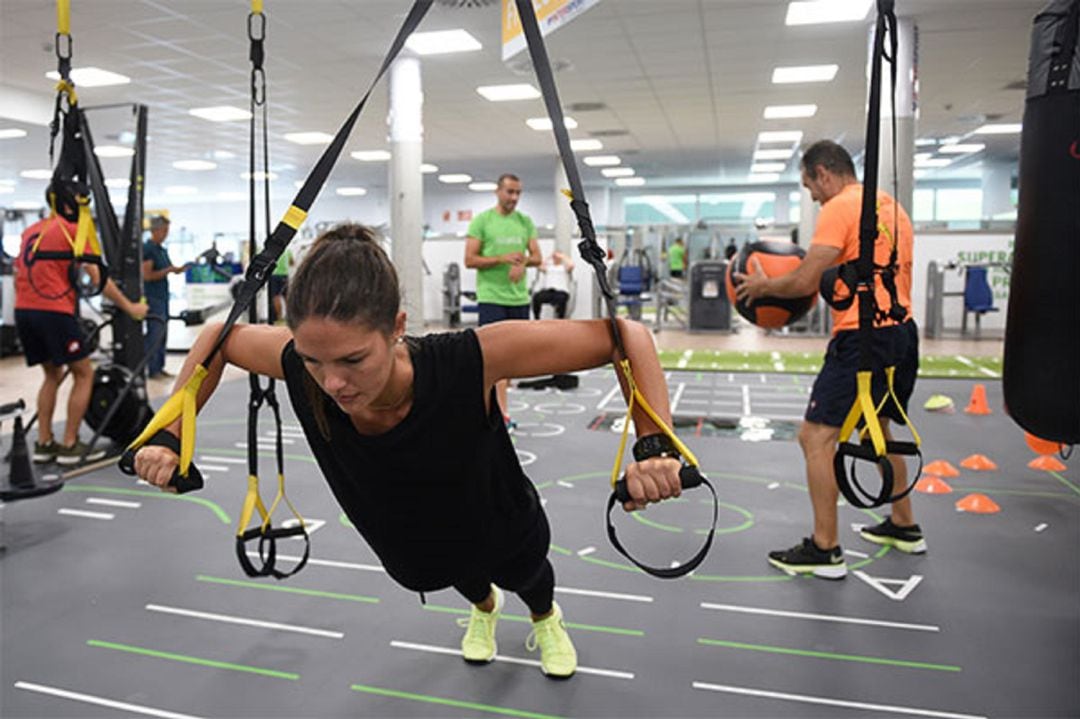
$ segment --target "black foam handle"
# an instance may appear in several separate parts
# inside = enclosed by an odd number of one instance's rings
[[[679,474],[682,489],[691,489],[702,485],[703,478],[697,467],[687,465],[681,468]],[[634,501],[629,493],[625,476],[616,482],[614,491],[619,502],[623,503]]]
[[[182,476],[178,467],[171,478],[168,486],[175,488],[178,495],[202,489],[204,485],[203,477],[193,462],[189,467],[189,472],[187,477]],[[119,461],[118,465],[121,471],[132,476],[136,474],[134,465],[136,450],[129,449],[124,452]]]

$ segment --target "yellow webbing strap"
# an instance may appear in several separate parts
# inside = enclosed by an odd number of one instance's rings
[[[245,533],[245,528],[250,524],[253,512],[257,510],[262,521],[261,526],[264,532],[270,521],[271,512],[267,511],[260,495],[258,486],[259,482],[257,475],[249,475],[247,481],[247,490],[243,504],[237,528],[237,536],[242,537]]]
[[[92,214],[90,210],[88,197],[78,197],[79,211],[76,235],[73,245],[73,251],[76,258],[83,257],[88,244],[92,256],[101,256],[102,254]]]
[[[295,230],[298,230],[305,220],[308,213],[295,205],[291,205],[282,218],[281,222]]]
[[[70,0],[57,0],[57,30],[58,34],[65,35],[70,34]]]
[[[139,436],[128,446],[128,450],[137,450],[159,431],[163,430],[173,423],[177,418],[181,418],[181,429],[180,440],[181,446],[179,470],[181,475],[186,477],[193,457],[195,441],[196,400],[198,392],[208,373],[207,369],[201,365],[197,365],[192,375],[178,392],[171,396],[155,414]]]
[[[887,392],[882,398],[876,408],[875,413],[879,415],[890,398],[898,410],[904,422],[912,434],[912,442],[917,447],[921,446],[921,439],[914,425],[910,420],[901,403],[895,393],[894,382],[895,366],[890,366],[885,368],[887,383]],[[860,439],[866,435],[867,428],[865,425],[860,432]]]
[[[845,441],[855,429],[860,419],[864,420],[866,425],[864,431],[869,433],[876,455],[880,457],[886,455],[886,444],[883,431],[875,407],[871,391],[872,379],[872,371],[867,370],[857,372],[857,396],[840,431],[840,441]]]
[[[274,500],[268,512],[268,516],[264,518],[263,528],[264,532],[269,523],[269,519],[276,510],[281,501],[284,501],[291,512],[297,519],[301,528],[307,528],[303,518],[288,498],[285,492],[285,476],[279,472],[278,477],[278,490]]]
[[[256,14],[261,14],[263,11],[263,0],[251,0],[251,13]]]
[[[77,94],[73,83],[66,80],[59,80],[56,85],[55,88],[58,93],[67,94],[69,106],[74,106],[78,104]]]

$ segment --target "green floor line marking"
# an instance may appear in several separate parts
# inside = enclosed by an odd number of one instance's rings
[[[551,487],[553,484],[552,480],[539,483],[535,484],[535,488],[539,491]]]
[[[224,525],[231,525],[231,520],[228,514],[216,503],[208,499],[186,495],[180,495],[154,490],[144,490],[85,484],[65,484],[61,492],[85,492],[145,497],[159,499],[190,502],[204,506],[210,509]]]
[[[549,545],[551,550],[561,555],[568,556],[572,556],[573,552],[566,548],[552,544]]]
[[[1052,471],[1048,472],[1070,488],[1080,496],[1080,488],[1079,488],[1056,471]]]
[[[733,527],[719,528],[714,532],[718,535],[735,533],[748,529],[753,526],[754,522],[753,514],[740,506],[724,502],[718,502],[718,506],[728,509],[737,513],[744,517],[744,523]],[[703,529],[699,529],[694,532],[699,535],[707,535],[709,530]],[[709,502],[709,500],[701,500],[704,502]]]
[[[596,565],[628,572],[644,574],[644,572],[635,566],[601,559],[591,556],[579,556],[580,560]]]
[[[561,717],[511,708],[420,694],[364,685],[355,684],[350,687],[354,691],[439,705],[485,712],[527,719],[562,719]]]
[[[566,628],[625,636],[644,636],[645,632],[641,630],[601,625],[594,625],[565,622]],[[455,607],[450,607],[442,605],[428,604],[422,605],[425,610],[433,612],[465,616],[470,614],[472,610]],[[522,623],[532,623],[531,618],[526,616],[503,613],[499,616],[500,620]]]
[[[697,643],[705,645],[758,651],[770,653],[865,663],[954,672],[962,671],[959,666],[865,656],[806,650],[766,645],[762,645],[703,638],[698,638]]]
[[[339,523],[343,526],[351,529],[355,529],[355,527],[351,521],[343,511],[339,515]]]
[[[234,449],[207,447],[202,447],[197,450],[201,453],[227,455],[225,456],[247,457],[247,451]],[[313,464],[318,464],[313,455],[302,455],[286,453],[282,455],[286,459],[307,462]],[[264,457],[276,457],[275,451],[259,451],[257,456]]]
[[[197,575],[195,580],[216,584],[295,594],[301,595],[363,603],[379,603],[380,599],[373,597],[332,592],[288,586],[274,585],[248,581],[238,580],[202,575]]]
[[[87,640],[89,646],[116,650],[139,655],[171,660],[184,663],[242,672],[283,679],[296,680],[300,678],[298,674],[259,667],[230,663],[140,647],[96,640]]]

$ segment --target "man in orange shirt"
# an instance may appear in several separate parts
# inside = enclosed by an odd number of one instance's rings
[[[34,259],[35,243],[37,252],[71,252],[77,228],[75,223],[59,215],[53,215],[30,226],[23,234],[20,251],[15,263],[15,318],[17,331],[28,366],[41,365],[44,375],[37,397],[38,427],[39,440],[34,445],[33,460],[38,463],[55,462],[65,466],[77,465],[88,446],[78,439],[78,431],[89,404],[93,386],[93,367],[89,358],[90,351],[77,320],[78,290],[73,286],[70,272],[72,260]],[[65,365],[70,368],[74,383],[69,397],[63,443],[54,441],[51,422]],[[111,280],[107,279],[102,293],[130,317],[142,321],[148,310],[146,303],[130,301]],[[81,265],[97,284],[99,275],[97,265]],[[86,455],[86,462],[104,457],[104,449],[96,449]],[[62,207],[60,212],[72,215],[69,207]]]
[[[814,515],[813,534],[791,549],[769,552],[769,563],[789,573],[803,573],[831,579],[843,578],[848,570],[838,540],[837,503],[839,491],[835,481],[833,463],[842,424],[856,397],[856,374],[859,362],[858,301],[846,310],[832,310],[834,330],[821,371],[815,381],[798,439],[806,460],[808,487]],[[735,276],[743,282],[736,290],[738,298],[799,297],[815,293],[826,269],[859,257],[859,229],[863,189],[856,176],[853,160],[845,149],[832,141],[819,141],[806,150],[801,162],[802,183],[822,207],[807,255],[795,271],[768,279],[758,264],[751,263],[751,274]],[[875,246],[875,264],[888,265],[894,234],[897,242],[896,286],[898,303],[909,310],[906,320],[899,323],[889,318],[875,320],[872,343],[876,368],[895,365],[894,391],[905,410],[913,389],[918,367],[918,333],[910,312],[913,230],[908,214],[886,192],[878,192],[879,233]],[[861,536],[871,542],[891,546],[908,553],[924,553],[927,547],[920,528],[914,521],[909,497],[894,503],[891,516],[878,525],[862,529]],[[906,465],[902,456],[890,455],[897,494],[907,485]],[[905,422],[896,407],[890,402],[880,412],[885,437],[891,439],[887,418]],[[878,307],[887,313],[892,301],[879,276],[875,281]],[[873,395],[878,401],[887,390],[884,374],[879,368],[873,375]]]

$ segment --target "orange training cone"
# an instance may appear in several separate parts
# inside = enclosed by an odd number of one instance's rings
[[[953,491],[950,485],[940,478],[934,475],[928,474],[924,474],[918,481],[916,485],[915,490],[921,493],[930,494],[947,494]]]
[[[979,514],[990,514],[1000,512],[1000,506],[987,496],[980,493],[972,493],[957,501],[955,506],[958,511]]]
[[[995,470],[999,467],[992,461],[984,455],[978,454],[973,454],[960,462],[961,466],[967,469],[978,471],[988,471]]]
[[[924,467],[924,473],[931,474],[941,477],[956,477],[960,476],[959,471],[952,465],[948,462],[943,460],[937,460],[929,464]]]
[[[1067,468],[1065,464],[1052,455],[1043,455],[1027,463],[1028,467],[1033,469],[1047,471],[1065,471]]]
[[[984,384],[979,383],[974,385],[969,403],[965,409],[965,413],[980,415],[988,415],[992,413],[989,407],[986,395],[986,389]]]

